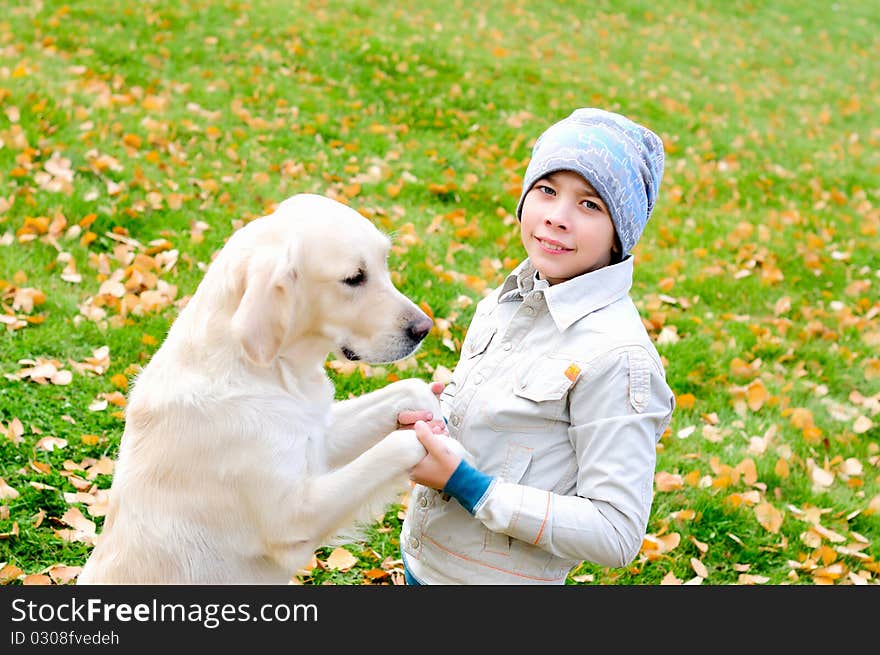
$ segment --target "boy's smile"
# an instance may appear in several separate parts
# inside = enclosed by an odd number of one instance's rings
[[[521,237],[529,258],[542,277],[552,285],[565,281],[583,273],[603,267],[610,264],[615,232],[611,217],[605,204],[594,189],[580,174],[570,171],[556,171],[538,180],[524,197],[521,216]]]

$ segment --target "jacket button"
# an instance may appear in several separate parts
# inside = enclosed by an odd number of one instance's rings
[[[504,342],[502,345],[502,349],[505,351],[507,351],[511,350],[512,346],[510,342]]]
[[[419,499],[419,504],[422,508],[427,507],[428,503],[428,501],[427,497],[423,496],[422,495]]]
[[[483,377],[479,374],[475,376],[474,380],[474,384],[477,385],[481,384],[483,380]]]
[[[534,308],[530,306],[526,306],[524,309],[525,313],[529,316],[533,316],[535,314],[535,310]]]
[[[453,426],[458,427],[460,423],[460,417],[457,415],[453,415],[451,419]]]
[[[414,548],[419,548],[420,544],[419,538],[413,537],[410,540],[410,545]]]

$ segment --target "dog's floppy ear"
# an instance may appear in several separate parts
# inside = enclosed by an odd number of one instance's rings
[[[296,275],[288,262],[275,257],[268,257],[255,254],[250,257],[244,272],[244,291],[238,306],[232,317],[231,324],[232,334],[239,340],[247,357],[258,366],[267,366],[278,355],[292,317],[292,300],[289,295]]]

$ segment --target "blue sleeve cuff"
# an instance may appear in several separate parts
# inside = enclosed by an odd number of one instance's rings
[[[483,498],[494,478],[473,467],[466,462],[462,460],[447,482],[443,491],[457,500],[469,513],[473,514],[475,508]]]

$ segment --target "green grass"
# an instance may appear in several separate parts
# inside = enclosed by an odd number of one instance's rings
[[[103,345],[110,347],[110,365],[103,373],[76,373],[66,386],[0,377],[0,424],[23,424],[21,443],[0,435],[0,476],[17,495],[0,485],[0,558],[9,584],[32,583],[55,565],[81,566],[89,543],[60,539],[64,513],[73,506],[101,527],[86,505],[71,499],[76,468],[115,454],[124,423],[123,408],[88,409],[101,394],[120,392],[160,344],[182,300],[192,294],[213,254],[240,223],[261,215],[293,192],[317,192],[344,199],[396,239],[390,262],[400,289],[451,323],[430,335],[409,369],[387,366],[372,376],[332,374],[340,398],[377,388],[397,376],[431,377],[435,366],[453,367],[465,331],[482,286],[494,287],[523,253],[512,216],[533,138],[576,107],[590,105],[620,111],[656,129],[669,149],[660,199],[637,251],[634,299],[658,344],[680,404],[658,449],[658,472],[682,476],[681,485],[657,487],[648,533],[669,548],[646,548],[630,566],[616,570],[583,563],[568,580],[572,584],[646,584],[693,580],[702,562],[712,584],[875,584],[880,574],[880,458],[878,404],[880,173],[878,101],[880,9],[868,2],[844,1],[826,7],[804,2],[636,2],[476,3],[424,2],[406,11],[375,2],[101,2],[0,3],[0,287],[3,314],[42,320],[0,335],[0,374],[14,377],[26,359],[55,359],[69,371]],[[139,316],[110,305],[97,321],[79,311],[95,299],[107,274],[132,274],[116,256],[120,236],[136,240],[142,255],[161,239],[177,252],[176,264],[156,277],[178,288],[172,302]],[[303,583],[387,584],[396,580],[401,505],[394,505],[351,550],[358,563],[341,571],[317,565]],[[73,184],[52,192],[41,178],[54,154],[70,161]],[[29,312],[12,306],[16,291],[37,288],[46,300]],[[56,220],[63,229],[22,239],[28,225]],[[780,512],[779,528],[762,526],[756,507]],[[744,401],[747,386],[760,382],[766,392],[752,408]],[[66,257],[74,260],[81,282],[62,280]],[[36,445],[47,435],[67,441],[50,452]],[[101,473],[84,492],[109,488],[111,477]],[[755,450],[753,437],[767,437],[764,450]],[[332,550],[324,547],[315,556],[323,564]],[[755,480],[741,474],[753,460]]]

